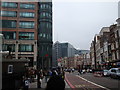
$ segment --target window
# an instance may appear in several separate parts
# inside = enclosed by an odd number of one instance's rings
[[[20,17],[33,18],[35,17],[35,13],[31,12],[20,12]]]
[[[47,29],[51,29],[52,25],[51,27],[51,23],[46,23],[46,27]]]
[[[16,17],[17,16],[17,12],[15,11],[0,11],[0,16],[4,16],[11,17]]]
[[[116,73],[116,70],[113,69],[110,71]]]
[[[2,50],[5,51],[10,51],[8,49],[10,48],[12,53],[13,52],[15,51],[15,44],[3,44],[2,46]]]
[[[8,65],[8,74],[12,74],[13,72],[13,65]]]
[[[42,33],[40,33],[39,36],[42,37]]]
[[[2,33],[5,39],[16,39],[16,32],[7,32],[3,31]]]
[[[2,28],[16,28],[16,21],[12,20],[2,20]]]
[[[35,5],[33,4],[28,4],[22,3],[21,5],[20,3],[20,8],[23,9],[35,9]]]
[[[35,25],[33,21],[29,22],[21,21],[19,23],[19,27],[22,28],[34,28]]]
[[[43,34],[43,38],[47,37],[46,36],[46,34]]]
[[[41,9],[51,9],[51,6],[48,4],[41,4],[40,8],[41,6]]]
[[[17,3],[11,2],[2,2],[1,5],[2,7],[11,8],[17,8]]]
[[[33,52],[33,45],[24,44],[20,44],[22,45],[19,45],[19,52]]]
[[[19,32],[19,39],[24,40],[33,40],[34,38],[34,32]]]
[[[43,17],[51,18],[51,14],[47,12],[42,12],[40,16],[40,18],[45,18]]]

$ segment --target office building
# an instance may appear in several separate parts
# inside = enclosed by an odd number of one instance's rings
[[[18,59],[25,58],[30,60],[29,67],[39,68],[43,68],[43,66],[49,66],[49,68],[52,64],[51,65],[52,57],[52,2],[0,2],[1,5],[0,10],[1,8],[0,15],[0,16],[2,24],[1,30],[4,38],[3,41],[3,51],[8,51],[10,50],[12,54],[12,58]]]
[[[39,15],[38,22],[38,26],[39,24],[38,29],[38,57],[37,59],[38,61],[37,66],[38,64],[38,68],[47,69],[51,68],[52,66],[52,43],[53,45],[52,38],[52,2],[42,2],[38,3],[39,7],[38,14]]]

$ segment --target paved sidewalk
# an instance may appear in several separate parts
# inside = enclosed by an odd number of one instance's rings
[[[37,88],[37,80],[34,81],[36,82],[30,83],[29,88]],[[45,88],[47,83],[45,83],[45,78],[43,78],[42,81],[41,87],[44,88]]]
[[[37,89],[37,82],[36,81],[32,83],[30,83],[29,88],[29,90]],[[42,86],[41,84],[42,89],[45,89],[47,84],[45,81],[45,78],[43,78],[42,81]],[[70,88],[70,87],[65,80],[65,85],[66,83],[65,88]]]

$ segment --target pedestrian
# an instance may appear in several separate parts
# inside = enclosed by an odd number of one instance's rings
[[[47,70],[45,70],[44,72],[43,70],[43,75],[45,78],[45,84],[47,81]]]
[[[42,78],[43,80],[43,75],[42,68],[39,72],[39,69],[37,75],[38,77],[37,81],[38,83],[37,87],[40,88],[41,88]]]
[[[29,81],[27,77],[23,77],[23,90],[28,90],[29,86]]]
[[[64,79],[57,75],[53,75],[55,76],[51,76],[47,83],[46,89],[44,90],[57,90],[57,89],[61,90],[65,90],[65,84]]]
[[[48,79],[52,76],[52,74],[51,70],[50,70],[46,72],[45,82],[47,83]]]
[[[52,70],[52,76],[58,75],[58,74],[56,70]]]

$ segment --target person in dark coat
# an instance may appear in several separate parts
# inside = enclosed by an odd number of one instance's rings
[[[38,82],[37,85],[38,88],[41,88],[41,81],[43,78],[43,74],[42,70],[38,70],[38,74],[37,72],[38,77],[37,82]]]
[[[57,75],[52,76],[49,80],[48,79],[47,85],[45,90],[57,90],[57,89],[61,90],[65,90],[65,84],[64,79]]]

